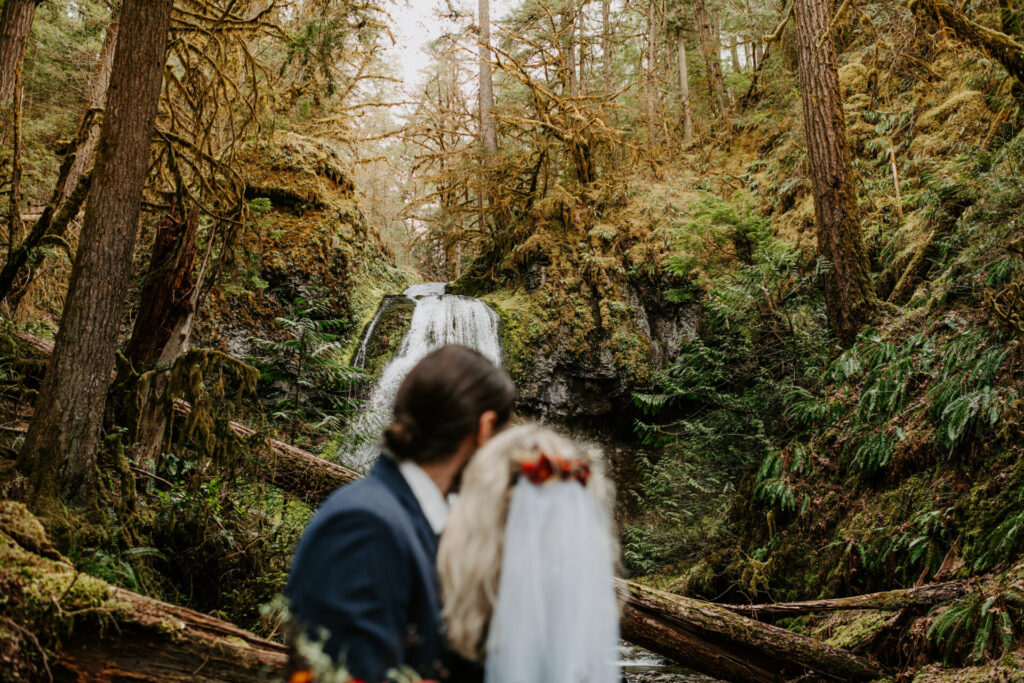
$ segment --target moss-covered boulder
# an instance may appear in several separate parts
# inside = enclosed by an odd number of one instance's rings
[[[383,298],[373,319],[367,326],[362,335],[363,342],[357,350],[354,359],[355,363],[364,368],[370,378],[376,378],[397,350],[402,340],[409,329],[416,303],[406,295],[388,295]]]
[[[300,317],[336,321],[333,330],[352,345],[383,294],[402,289],[409,275],[395,266],[393,256],[361,212],[355,183],[339,150],[329,141],[281,132],[270,141],[256,145],[240,157],[241,170],[257,230],[243,239],[248,258],[225,276],[214,291],[200,326],[200,341],[243,357],[252,352],[251,338],[279,338],[284,332],[277,319]]]

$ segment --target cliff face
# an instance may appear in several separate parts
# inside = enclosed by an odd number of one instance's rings
[[[256,227],[243,240],[247,254],[214,289],[200,331],[202,344],[222,348],[241,358],[253,352],[252,337],[279,339],[283,333],[279,318],[305,317],[332,322],[332,329],[350,345],[358,344],[358,335],[384,293],[402,289],[408,276],[394,266],[393,257],[359,209],[355,185],[340,154],[330,142],[281,132],[270,143],[258,144],[240,159]]]
[[[635,414],[631,394],[651,388],[658,374],[675,358],[681,345],[697,334],[699,307],[690,296],[679,296],[686,283],[670,275],[664,267],[672,247],[671,222],[664,218],[674,210],[675,199],[635,192],[635,188],[621,187],[602,194],[576,196],[562,187],[542,202],[512,230],[512,242],[520,245],[497,261],[486,251],[453,287],[453,291],[480,296],[502,316],[506,365],[520,389],[519,413],[567,426],[630,438]]]

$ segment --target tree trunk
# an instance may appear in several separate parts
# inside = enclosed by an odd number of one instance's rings
[[[611,0],[602,0],[602,58],[603,84],[606,95],[611,96],[614,92],[613,69],[613,61],[611,52],[612,30],[610,15],[611,5]]]
[[[0,543],[6,558],[0,570],[0,583],[20,588],[5,599],[4,623],[6,680],[44,680],[67,681],[150,681],[247,682],[265,681],[284,672],[288,657],[286,648],[219,619],[118,588],[78,571],[51,546],[40,524],[22,504],[0,501]],[[36,656],[43,644],[54,654],[47,665]],[[30,568],[32,580],[26,580],[24,572]],[[42,611],[32,605],[47,605]]]
[[[74,152],[75,157],[66,181],[60,191],[57,200],[57,207],[66,202],[76,187],[81,176],[92,167],[100,135],[99,125],[94,113],[104,107],[108,90],[119,28],[119,10],[115,9],[107,29],[106,35],[97,62],[94,74],[89,86],[79,127],[85,127],[84,135]]]
[[[91,182],[91,176],[87,174],[81,178],[75,190],[55,214],[55,204],[48,205],[29,233],[13,253],[0,273],[0,301],[6,298],[10,311],[16,310],[32,279],[35,270],[42,261],[45,254],[37,247],[47,239],[65,244],[63,237],[68,226],[78,213],[85,201]]]
[[[959,598],[971,591],[971,585],[965,581],[951,581],[928,584],[914,588],[893,590],[856,596],[800,602],[753,605],[721,605],[734,613],[754,618],[790,616],[813,613],[855,610],[869,610],[892,611],[903,609],[907,607],[929,607]]]
[[[563,86],[567,95],[574,96],[579,95],[579,85],[577,80],[576,63],[576,55],[575,8],[572,4],[568,4],[561,14],[560,27],[562,49],[560,69],[563,75]]]
[[[657,26],[656,7],[659,0],[649,0],[647,10],[647,48],[646,71],[646,100],[648,124],[648,137],[652,158],[657,144],[656,123],[657,99]]]
[[[1024,46],[1012,37],[984,26],[973,21],[964,14],[943,0],[913,0],[910,5],[912,10],[932,17],[942,24],[950,27],[957,37],[999,62],[1020,84],[1024,85]]]
[[[623,638],[716,678],[744,683],[750,681],[782,682],[791,680],[866,681],[882,677],[882,667],[871,658],[855,655],[817,640],[738,615],[720,606],[647,588],[631,582],[618,581],[619,593],[627,600],[622,612],[621,628]]]
[[[706,75],[712,98],[713,107],[718,115],[723,115],[725,111],[724,96],[724,83],[718,51],[718,45],[715,41],[710,17],[704,0],[693,0],[694,19],[697,27],[701,51],[706,67]]]
[[[188,218],[173,209],[157,226],[150,262],[141,294],[139,310],[130,339],[123,353],[135,369],[140,372],[151,367],[162,354],[181,318],[188,316],[192,310],[192,296],[194,284],[194,270],[197,247],[196,239],[199,225],[199,213],[193,210]]]
[[[119,23],[115,13],[109,25],[78,126],[74,148],[62,164],[51,200],[29,234],[12,254],[0,275],[0,301],[6,298],[10,311],[15,311],[31,283],[36,270],[45,257],[44,251],[36,249],[45,238],[62,242],[65,231],[84,203],[90,182],[82,182],[83,176],[92,166],[99,137],[98,113],[102,111],[109,83]],[[15,289],[15,280],[20,275],[21,279]]]
[[[743,70],[743,66],[739,59],[738,48],[739,37],[734,37],[730,46],[730,54],[733,73],[741,73]]]
[[[849,151],[846,138],[844,113],[836,66],[836,56],[831,36],[825,35],[830,19],[828,0],[796,0],[794,4],[798,58],[798,72],[814,201],[819,254],[831,263],[825,278],[825,299],[829,325],[843,346],[852,345],[858,331],[875,313],[877,305],[866,252],[862,237]]]
[[[693,131],[691,105],[689,87],[685,32],[677,31],[677,49],[683,122],[684,144],[689,145],[693,140]]]
[[[479,95],[480,137],[481,147],[485,154],[490,154],[496,151],[497,147],[496,128],[491,112],[493,107],[493,89],[491,68],[489,0],[479,0],[478,8],[479,36]]]
[[[284,672],[289,659],[286,646],[262,638],[235,625],[198,612],[152,599],[122,588],[111,587],[109,602],[123,608],[116,628],[77,628],[63,643],[60,657],[54,666],[54,681],[101,681],[120,680],[144,683],[182,682],[219,683],[255,683],[270,680]]]
[[[5,108],[14,96],[18,77],[21,70],[36,8],[41,0],[6,0],[0,13],[0,109]]]
[[[23,96],[22,75],[20,67],[15,73],[15,86],[11,109],[11,115],[13,136],[8,215],[7,256],[6,263],[11,263],[15,249],[15,245],[20,241],[22,228],[21,207],[21,189],[23,169],[22,157],[23,113]]]
[[[35,409],[35,413],[19,459],[20,467],[29,472],[37,495],[52,496],[59,493],[65,500],[86,501],[92,498],[96,474],[96,448],[123,310],[137,232],[142,190],[146,179],[151,137],[162,80],[172,0],[125,0],[122,17],[125,25],[117,44],[93,181],[54,352]]]

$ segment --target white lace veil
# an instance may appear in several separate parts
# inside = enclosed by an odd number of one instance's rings
[[[542,484],[533,484],[523,475],[513,488],[508,515],[497,596],[486,642],[485,683],[619,683],[620,677],[617,661],[618,611],[613,580],[614,563],[610,519],[590,490],[574,480],[561,481],[556,478]]]

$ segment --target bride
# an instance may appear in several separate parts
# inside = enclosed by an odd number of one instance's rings
[[[496,436],[479,451],[465,470],[460,493],[439,546],[438,564],[447,633],[452,648],[461,656],[484,665],[485,683],[618,683],[621,677],[617,663],[618,613],[613,578],[617,547],[610,510],[612,490],[596,457],[555,433],[535,425],[523,425]]]

